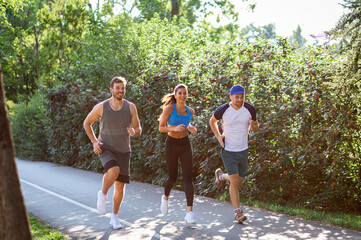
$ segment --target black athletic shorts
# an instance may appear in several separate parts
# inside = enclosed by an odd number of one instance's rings
[[[119,167],[119,175],[116,181],[127,183],[129,183],[130,169],[130,159],[131,153],[129,152],[124,153],[115,151],[110,149],[107,147],[103,145],[102,147],[101,145],[102,153],[99,154],[100,160],[104,168],[105,173],[106,172],[111,168],[117,166]]]

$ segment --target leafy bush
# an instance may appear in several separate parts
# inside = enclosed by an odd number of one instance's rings
[[[323,209],[360,211],[360,146],[360,107],[354,104],[349,96],[342,95],[336,76],[342,59],[321,48],[310,48],[303,51],[297,51],[284,40],[279,39],[277,46],[262,41],[255,44],[231,43],[225,45],[207,46],[206,50],[198,51],[188,55],[161,57],[154,61],[153,67],[144,71],[143,76],[133,83],[137,85],[139,98],[135,101],[141,108],[139,112],[144,132],[141,142],[134,148],[139,158],[132,160],[140,166],[147,166],[147,170],[141,179],[155,183],[162,183],[166,174],[164,159],[164,135],[157,132],[157,119],[160,113],[160,99],[166,93],[171,92],[176,84],[185,82],[189,87],[189,105],[195,108],[196,114],[193,124],[198,127],[199,135],[191,137],[194,153],[194,171],[196,178],[197,193],[214,196],[218,192],[213,185],[213,171],[222,164],[217,143],[209,127],[208,122],[216,107],[228,101],[228,91],[233,84],[240,83],[247,88],[247,101],[255,105],[262,125],[258,133],[250,135],[250,170],[243,187],[242,195],[249,198],[274,201],[284,204],[291,202],[313,208]],[[160,176],[155,179],[154,174]]]
[[[107,98],[107,93],[98,89],[96,85],[92,85],[87,81],[79,78],[75,83],[53,89],[49,89],[46,96],[49,100],[46,106],[48,117],[45,130],[47,137],[48,149],[51,161],[65,165],[70,165],[85,169],[91,169],[97,171],[102,167],[100,163],[93,153],[91,144],[83,128],[82,124],[87,115],[96,104]],[[95,130],[97,130],[97,125],[95,125]]]
[[[47,148],[46,135],[44,131],[45,123],[44,122],[47,118],[45,106],[47,100],[43,98],[43,94],[41,91],[37,91],[34,95],[32,95],[28,103],[25,102],[14,105],[10,110],[13,114],[10,114],[10,119],[12,134],[16,150],[16,154],[18,157],[41,161],[42,160],[47,160],[48,155]]]

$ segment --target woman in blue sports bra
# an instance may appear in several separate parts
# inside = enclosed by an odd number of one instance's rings
[[[163,111],[159,119],[159,131],[163,133],[168,133],[168,134],[165,144],[165,156],[167,165],[168,177],[165,183],[165,192],[161,199],[161,211],[164,215],[168,213],[168,199],[172,188],[177,179],[178,167],[178,158],[181,163],[186,199],[187,201],[187,213],[185,217],[186,222],[194,224],[195,220],[193,210],[193,197],[194,193],[193,184],[193,177],[192,172],[193,166],[192,151],[190,142],[188,136],[188,131],[193,134],[197,134],[197,129],[189,123],[194,114],[194,109],[186,106],[186,102],[188,95],[187,86],[182,84],[176,86],[173,93],[165,95],[162,99],[163,104]]]

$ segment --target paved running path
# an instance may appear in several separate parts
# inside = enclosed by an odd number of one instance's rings
[[[269,212],[245,206],[245,211],[249,218],[246,225],[235,224],[232,219],[233,211],[230,203],[195,195],[194,210],[197,221],[196,226],[189,226],[183,220],[185,213],[186,205],[184,193],[176,190],[172,191],[170,201],[170,212],[165,217],[160,213],[159,208],[160,198],[163,192],[163,187],[137,182],[132,182],[126,186],[126,194],[119,215],[126,228],[114,231],[109,224],[112,201],[112,188],[109,193],[107,207],[108,214],[101,216],[96,212],[96,195],[101,186],[102,174],[57,165],[45,162],[36,162],[17,160],[17,164],[23,193],[28,211],[64,232],[72,239],[92,239],[96,240],[117,239],[211,239],[308,239],[361,239],[361,232],[346,229]]]

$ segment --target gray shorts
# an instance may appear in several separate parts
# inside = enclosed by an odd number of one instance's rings
[[[99,154],[100,160],[104,168],[105,173],[106,172],[111,168],[117,166],[118,166],[120,171],[119,172],[118,178],[115,180],[120,182],[129,183],[130,169],[130,157],[131,153],[129,152],[124,153],[115,151],[110,149],[107,147],[103,145],[102,147],[101,145],[102,153]]]
[[[238,174],[240,177],[244,177],[246,173],[248,166],[248,149],[238,152],[233,152],[222,149],[221,152],[222,159],[224,166],[226,170],[229,175]]]

